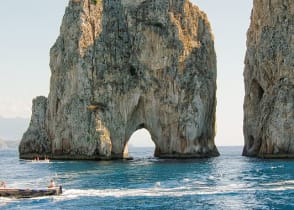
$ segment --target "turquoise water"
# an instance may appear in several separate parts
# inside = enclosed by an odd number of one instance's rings
[[[63,185],[64,191],[63,195],[59,196],[29,199],[16,199],[0,198],[0,209],[135,209],[294,209],[294,160],[259,160],[240,156],[242,147],[221,147],[220,151],[222,155],[216,158],[196,160],[159,160],[151,157],[153,151],[147,148],[135,149],[131,154],[136,158],[131,161],[98,162],[90,161],[54,161],[50,163],[34,163],[27,161],[19,160],[17,150],[0,150],[0,161],[2,169],[0,173],[0,180],[6,180],[7,187],[26,188],[41,188],[46,187],[51,177],[54,177],[57,182]]]

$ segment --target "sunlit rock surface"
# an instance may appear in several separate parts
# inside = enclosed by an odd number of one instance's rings
[[[62,159],[105,159],[122,158],[127,156],[126,147],[129,138],[137,129],[146,128],[150,133],[156,147],[154,156],[168,158],[192,158],[216,156],[219,154],[214,144],[215,128],[216,86],[216,58],[212,33],[206,15],[186,0],[96,0],[71,0],[64,16],[59,36],[50,53],[51,81],[48,103],[44,110],[46,117],[38,120],[46,126],[40,128],[40,139],[36,128],[39,127],[32,122],[20,145],[20,158],[30,158],[41,150],[35,144],[44,144],[45,152],[51,154],[51,158]],[[44,116],[37,114],[33,112],[32,120]],[[44,130],[47,135],[43,135]]]
[[[294,158],[294,49],[294,1],[290,0],[255,0],[251,18],[251,24],[247,36],[247,52],[245,62],[245,69],[244,73],[245,85],[244,120],[244,131],[245,143],[243,155],[250,156],[256,156],[270,158],[289,157]]]

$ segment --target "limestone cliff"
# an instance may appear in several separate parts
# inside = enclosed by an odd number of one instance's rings
[[[44,126],[47,136],[41,139],[35,134],[29,135],[34,125],[32,124],[23,139],[20,146],[20,157],[29,158],[36,152],[35,147],[26,148],[29,142],[50,141],[49,148],[45,149],[55,158],[76,159],[102,159],[121,158],[126,156],[126,145],[132,133],[141,128],[145,128],[149,131],[156,146],[155,156],[159,157],[176,158],[217,156],[218,152],[214,144],[215,128],[216,86],[216,58],[213,39],[209,23],[205,14],[186,0],[71,0],[64,16],[59,37],[50,52],[51,82],[48,104],[43,110],[46,114]]]
[[[244,130],[245,144],[243,154],[247,156],[272,157],[294,157],[294,57],[294,1],[290,0],[255,0],[251,18],[251,24],[247,36],[247,52],[245,60],[245,69],[244,73],[245,85],[244,120]]]
[[[33,100],[32,114],[30,124],[28,129],[24,134],[22,138],[21,144],[19,146],[19,150],[21,154],[29,154],[33,157],[36,157],[38,155],[47,155],[51,153],[51,144],[48,138],[47,132],[45,124],[47,105],[47,99],[48,98],[40,96]]]

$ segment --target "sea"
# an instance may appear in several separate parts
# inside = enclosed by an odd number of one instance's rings
[[[157,159],[153,157],[153,148],[132,148],[130,153],[134,160],[106,161],[52,161],[48,163],[37,163],[19,159],[17,149],[6,149],[0,150],[0,180],[6,181],[6,186],[10,188],[28,188],[39,189],[46,188],[51,178],[63,187],[63,194],[59,196],[54,196],[20,199],[0,198],[0,210],[13,209],[39,209],[61,209],[88,210],[95,209],[102,210],[122,209],[126,210],[149,209],[164,210],[181,209],[185,210],[200,209],[239,209],[294,209],[294,160],[269,160],[241,157],[242,147],[219,147],[221,156],[207,159],[171,160]]]

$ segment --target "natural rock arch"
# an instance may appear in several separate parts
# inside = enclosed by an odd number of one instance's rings
[[[125,146],[132,133],[141,127],[148,129],[156,146],[156,156],[171,158],[189,158],[217,156],[219,154],[214,144],[215,128],[216,84],[216,58],[213,39],[209,23],[205,14],[187,0],[155,0],[151,1],[111,0],[98,1],[86,0],[71,0],[64,16],[59,37],[50,52],[51,81],[48,99],[36,110],[46,114],[33,113],[31,120],[40,122],[44,126],[40,128],[32,123],[30,127],[24,136],[20,145],[20,158],[32,158],[38,151],[28,145],[42,144],[46,149],[43,153],[50,154],[51,158],[66,159],[106,159],[123,158]],[[45,134],[46,142],[40,141],[38,132],[31,135],[32,130]],[[41,98],[37,98],[33,106],[37,107]]]
[[[142,157],[146,157],[146,155],[148,155],[153,157],[157,154],[155,154],[156,150],[156,145],[153,139],[152,138],[150,133],[146,128],[142,127],[141,129],[141,127],[134,132],[133,132],[131,136],[128,140],[125,147],[125,151],[124,153],[126,158],[131,158],[139,156]],[[138,152],[138,147],[141,151],[144,149],[146,149],[146,151],[144,151],[144,154],[137,154]],[[135,155],[131,153],[136,153],[136,155]],[[147,153],[145,155],[145,152],[149,152]]]
[[[142,128],[140,127],[133,133],[127,143],[127,145],[133,146],[144,147],[154,147],[155,150],[155,144],[151,136],[150,131],[143,127]]]

